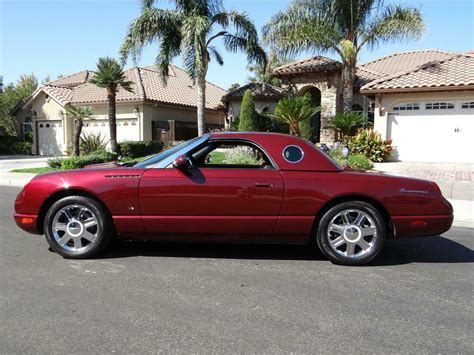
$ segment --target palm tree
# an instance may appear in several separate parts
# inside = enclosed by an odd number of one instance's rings
[[[415,39],[419,38],[423,32],[424,25],[421,13],[418,9],[392,5],[384,5],[383,0],[294,0],[285,11],[275,14],[263,29],[264,41],[274,46],[282,55],[291,54],[295,55],[308,52],[335,52],[340,56],[343,64],[342,76],[343,82],[343,100],[345,113],[352,110],[353,87],[356,73],[357,57],[361,49],[365,47],[372,49],[383,43],[396,40]]]
[[[108,111],[108,115],[110,130],[110,140],[112,152],[118,152],[116,122],[116,94],[120,87],[129,92],[133,92],[132,87],[133,82],[127,80],[122,66],[115,59],[108,57],[100,58],[93,76],[90,82],[101,88],[106,88],[107,92]]]
[[[84,120],[85,118],[89,118],[93,115],[93,111],[91,107],[87,107],[68,105],[66,108],[66,115],[74,119],[74,124],[73,147],[73,155],[77,157],[80,155],[80,149],[79,144],[83,126]]]
[[[274,114],[268,114],[269,117],[280,122],[288,124],[289,128],[289,133],[293,135],[300,136],[300,123],[311,118],[316,113],[320,111],[321,107],[312,107],[310,101],[307,96],[291,96],[280,100],[276,105]]]
[[[156,62],[162,78],[165,83],[169,73],[169,63],[178,55],[182,56],[185,68],[189,76],[197,86],[197,112],[198,134],[202,135],[205,131],[205,102],[206,76],[211,58],[215,59],[219,65],[223,65],[223,58],[213,45],[217,39],[222,39],[224,47],[231,52],[243,51],[247,56],[249,62],[265,63],[265,53],[259,45],[257,30],[246,14],[235,11],[224,11],[221,0],[175,0],[175,10],[162,9],[153,7],[155,0],[143,0],[142,14],[131,23],[121,49],[122,61],[125,62],[130,56],[136,61],[144,47],[148,44],[158,41],[160,48]],[[216,26],[220,26],[220,31],[214,31]],[[234,29],[233,33],[227,31],[230,27]]]
[[[357,129],[364,125],[364,116],[362,112],[346,112],[337,115],[331,118],[328,123],[328,128],[334,129],[339,135],[340,141],[344,142],[346,137],[353,136],[356,134]]]

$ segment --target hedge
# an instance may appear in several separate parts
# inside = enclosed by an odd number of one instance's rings
[[[119,144],[119,152],[122,157],[132,158],[137,158],[146,156],[160,152],[163,148],[163,143],[159,141],[126,141]]]

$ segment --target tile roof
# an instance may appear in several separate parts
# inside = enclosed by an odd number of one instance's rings
[[[450,57],[436,61],[429,62],[416,68],[392,75],[383,77],[365,85],[361,89],[361,93],[371,93],[391,91],[413,91],[428,90],[469,89],[474,89],[474,55],[466,53],[451,55]]]
[[[225,96],[221,97],[223,102],[227,102],[233,99],[240,99],[243,97],[246,90],[250,90],[254,98],[273,98],[277,100],[285,96],[285,90],[281,88],[269,84],[257,83],[250,83],[243,86],[241,86],[232,91],[228,92]]]
[[[320,56],[317,56],[286,64],[278,67],[273,70],[272,74],[277,76],[302,73],[306,73],[337,70],[341,68],[342,64],[338,61],[326,57]]]
[[[442,60],[450,58],[457,53],[434,49],[415,51],[395,53],[357,66],[355,87],[360,88],[374,81],[389,77],[396,74],[413,70],[428,63]],[[339,62],[322,56],[317,56],[311,58],[302,60],[284,65],[274,69],[273,74],[277,76],[300,73],[304,73],[325,72],[339,69],[343,65]]]
[[[391,75],[416,68],[429,62],[448,58],[453,56],[456,53],[433,49],[426,50],[395,53],[366,63],[358,66],[358,68],[372,71],[381,75]]]
[[[117,92],[117,102],[151,101],[185,106],[196,107],[197,97],[197,91],[191,80],[185,71],[171,64],[170,69],[170,74],[165,87],[155,66],[139,67],[135,67],[125,70],[125,74],[128,80],[133,82],[132,86],[133,92],[128,92],[120,88]],[[85,70],[50,82],[42,87],[44,91],[64,105],[68,103],[75,104],[84,104],[107,103],[107,94],[105,88],[100,88],[87,81],[94,75],[93,72]],[[225,90],[213,84],[207,82],[206,87],[206,108],[211,109],[218,109],[222,104],[221,100],[222,96],[226,94]]]

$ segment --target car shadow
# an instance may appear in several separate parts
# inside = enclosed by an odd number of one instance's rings
[[[97,258],[102,259],[129,258],[134,256],[200,258],[267,260],[289,260],[328,261],[316,246],[300,245],[213,244],[164,243],[154,242],[124,242],[116,241]],[[392,239],[387,241],[380,255],[374,260],[370,262],[368,266],[387,266],[414,263],[474,263],[474,251],[458,242],[439,236],[428,237],[408,239]]]

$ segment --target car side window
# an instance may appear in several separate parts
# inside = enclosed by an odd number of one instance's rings
[[[202,168],[228,168],[255,169],[274,169],[274,168],[270,160],[264,152],[259,148],[249,143],[237,142],[213,142],[192,155],[192,158],[195,166]]]

